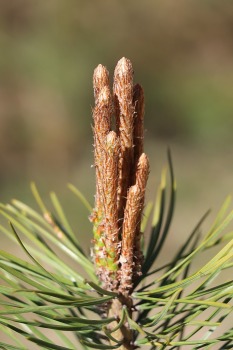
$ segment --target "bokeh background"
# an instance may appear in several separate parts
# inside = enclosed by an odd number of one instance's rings
[[[82,0],[48,0],[44,1],[22,0],[0,0],[0,201],[7,202],[14,196],[34,206],[29,187],[30,180],[35,180],[43,196],[47,199],[50,190],[55,190],[88,249],[91,232],[86,212],[65,186],[68,181],[79,187],[92,204],[94,199],[94,176],[91,126],[92,120],[91,109],[93,105],[92,76],[94,68],[100,63],[106,65],[112,75],[116,62],[123,56],[131,59],[135,73],[135,82],[140,82],[145,89],[146,105],[146,150],[151,160],[151,172],[147,197],[153,199],[163,165],[166,161],[166,147],[171,147],[178,186],[178,194],[176,214],[163,259],[180,243],[207,209],[213,208],[213,216],[227,195],[232,193],[233,157],[233,1],[193,0],[165,1],[145,0],[141,1],[129,0],[94,1]]]

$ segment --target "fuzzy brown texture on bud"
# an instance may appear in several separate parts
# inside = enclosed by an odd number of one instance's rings
[[[106,137],[105,150],[104,170],[102,179],[103,187],[103,195],[104,215],[105,237],[105,246],[112,264],[117,264],[119,256],[118,247],[118,222],[117,199],[117,186],[118,166],[118,162],[119,144],[117,136],[114,131],[110,131]]]
[[[145,196],[145,192],[148,178],[149,174],[149,160],[146,154],[142,153],[138,161],[138,163],[136,173],[136,184],[140,190],[140,210],[138,213],[137,223],[135,235],[134,248],[134,259],[135,263],[134,268],[134,280],[137,276],[141,275],[141,271],[143,260],[143,254],[141,250],[141,233],[140,229],[142,216],[143,207],[144,207]]]
[[[116,129],[120,139],[120,147],[119,170],[118,193],[118,201],[119,219],[123,218],[123,211],[125,206],[127,191],[130,185],[130,174],[132,170],[133,158],[133,120],[134,116],[133,95],[133,69],[130,60],[123,58],[117,63],[114,74],[114,82],[113,86],[115,107]]]
[[[108,86],[109,88],[109,73],[107,69],[103,65],[99,64],[94,71],[93,78],[93,82],[94,94],[95,100],[97,100],[100,92],[105,86]]]
[[[94,241],[93,257],[96,265],[96,272],[100,279],[101,280],[109,278],[108,271],[105,266],[104,266],[108,256],[105,245],[104,209],[103,174],[105,159],[105,146],[106,138],[110,130],[112,109],[112,98],[109,86],[104,84],[107,82],[100,78],[101,74],[99,73],[100,69],[96,69],[94,73],[93,81],[95,82],[95,106],[93,112],[93,116],[94,124],[93,128],[94,140],[94,157],[96,173],[96,184],[95,207],[91,216],[90,219],[93,223]]]
[[[120,290],[123,295],[129,294],[133,287],[133,282],[134,260],[134,246],[137,222],[139,215],[141,211],[141,194],[138,185],[134,185],[129,189],[127,197],[126,205],[124,213],[124,219],[122,231],[122,247],[120,259],[121,267],[121,279]]]
[[[149,161],[148,156],[144,153],[142,153],[138,161],[136,173],[136,183],[139,187],[141,192],[144,198],[144,193],[145,191],[148,178],[149,174]]]
[[[105,155],[104,154],[104,146],[106,137],[110,130],[111,123],[112,105],[112,98],[110,90],[108,86],[104,86],[98,95],[98,99],[96,100],[96,104],[94,108],[93,114],[94,124],[93,130],[94,134],[94,152],[96,172],[96,212],[102,212],[103,200],[102,195],[103,197],[102,185],[102,181]]]
[[[143,151],[144,131],[144,95],[142,87],[138,84],[133,85],[133,69],[130,60],[123,58],[117,63],[114,73],[113,90],[113,98],[109,86],[109,73],[104,66],[98,65],[94,72],[93,80],[95,101],[93,116],[94,151],[96,175],[96,186],[95,207],[91,216],[93,224],[94,242],[93,255],[96,266],[96,272],[104,288],[108,290],[118,290],[130,306],[130,295],[137,277],[141,274],[143,255],[141,251],[141,234],[140,230],[142,214],[144,204],[145,190],[149,172],[149,160]],[[113,111],[115,115],[115,131],[111,131]]]

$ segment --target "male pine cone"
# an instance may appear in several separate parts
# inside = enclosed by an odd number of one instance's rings
[[[144,130],[144,95],[142,87],[138,84],[133,85],[133,68],[129,59],[123,58],[117,63],[114,74],[113,90],[111,93],[108,70],[103,66],[99,64],[94,72],[93,79],[95,103],[93,111],[94,157],[96,176],[96,186],[95,205],[91,218],[94,234],[94,245],[93,252],[97,275],[105,289],[118,291],[127,297],[132,292],[134,283],[140,274],[143,261],[143,255],[141,251],[141,233],[140,228],[147,180],[149,173],[149,164],[148,157],[143,152]],[[113,126],[115,131],[111,130]]]

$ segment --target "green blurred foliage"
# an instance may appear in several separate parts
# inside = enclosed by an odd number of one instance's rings
[[[148,138],[172,140],[178,143],[199,143],[211,148],[220,148],[228,145],[232,146],[233,110],[233,7],[232,1],[182,0],[177,1],[131,0],[92,1],[84,0],[48,0],[44,1],[22,0],[0,1],[0,157],[2,178],[22,174],[35,174],[51,169],[55,172],[68,169],[91,153],[91,106],[93,106],[92,87],[92,73],[97,64],[101,63],[107,66],[112,74],[116,63],[123,55],[131,59],[135,70],[135,82],[140,82],[145,89],[146,101],[146,125]]]

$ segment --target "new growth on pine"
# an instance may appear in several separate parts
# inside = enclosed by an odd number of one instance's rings
[[[95,206],[90,218],[94,227],[94,241],[93,256],[97,274],[105,290],[116,291],[127,297],[132,291],[137,277],[141,275],[143,256],[141,249],[141,234],[140,230],[142,214],[144,203],[146,185],[149,173],[149,161],[147,155],[143,152],[144,130],[144,95],[142,87],[138,84],[134,85],[133,80],[133,68],[129,59],[123,58],[117,63],[114,74],[113,89],[110,88],[109,73],[104,66],[98,65],[94,72],[93,79],[95,105],[93,110],[94,158],[96,182]]]
[[[154,204],[148,203],[142,216],[149,170],[149,160],[144,151],[144,94],[141,86],[133,83],[133,70],[131,62],[123,57],[116,66],[113,81],[113,89],[110,88],[109,73],[101,64],[95,69],[93,79],[95,103],[93,111],[94,159],[96,178],[95,202],[92,206],[74,185],[67,185],[84,205],[93,224],[92,261],[79,242],[78,225],[73,229],[57,196],[53,191],[50,195],[52,209],[43,201],[35,184],[31,184],[31,190],[39,208],[39,212],[19,200],[6,204],[0,204],[0,216],[10,222],[9,226],[0,224],[0,232],[12,240],[26,255],[26,260],[0,249],[0,348],[6,350],[27,350],[35,343],[41,349],[67,350],[108,349],[128,350],[143,349],[213,349],[233,349],[233,330],[228,321],[232,313],[233,285],[231,275],[227,276],[226,271],[232,270],[233,244],[233,232],[227,228],[233,219],[233,209],[229,210],[231,200],[227,198],[207,232],[201,235],[201,226],[209,211],[205,213],[174,255],[167,257],[165,265],[159,266],[157,260],[169,235],[176,199],[176,184],[170,151],[168,154],[168,167],[163,169]],[[148,243],[142,248],[142,232],[148,232]],[[63,254],[73,262],[72,266],[63,259]],[[206,251],[210,257],[202,261],[202,255]],[[5,343],[1,336],[2,332],[8,337]],[[211,248],[216,250],[210,255]],[[179,231],[175,237],[179,240]]]

